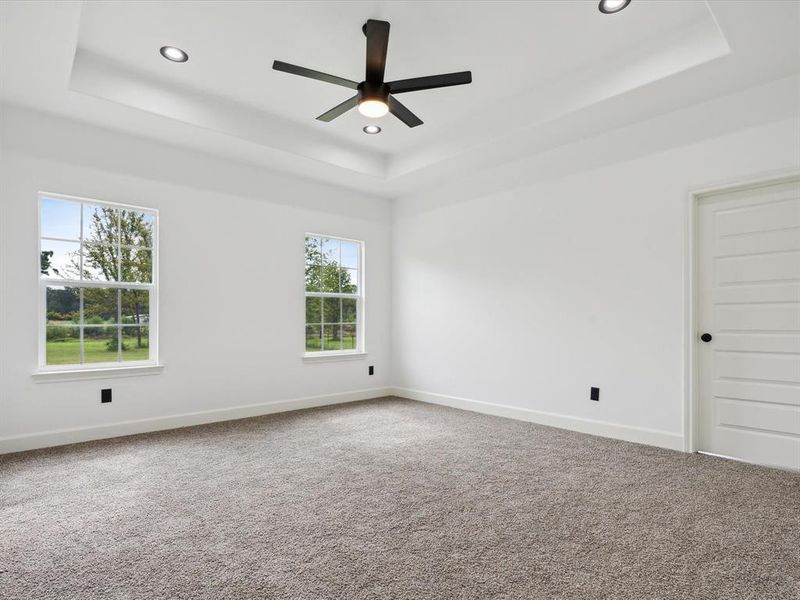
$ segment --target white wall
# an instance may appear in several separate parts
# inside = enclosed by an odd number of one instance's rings
[[[648,154],[653,138],[679,140],[674,129],[680,125],[693,141],[704,126],[719,126],[721,108],[736,106],[742,113],[728,115],[733,122],[748,123],[747,108],[758,110],[749,96],[641,124],[624,135],[618,132],[530,162],[397,201],[393,230],[393,382],[401,394],[411,397],[675,448],[683,448],[685,270],[687,199],[690,189],[786,169],[800,169],[800,123],[796,118],[758,124],[748,129]],[[601,387],[600,403],[589,401],[589,386]],[[778,112],[760,116],[762,121],[782,117]],[[588,171],[576,172],[582,162],[594,165]],[[636,153],[642,158],[618,160]],[[786,108],[785,98],[774,102]]]
[[[270,405],[231,413],[232,407],[322,396],[311,403],[375,396],[389,383],[390,213],[387,201],[197,154],[4,105],[1,110],[0,201],[0,449],[14,449],[269,411]],[[36,193],[40,190],[158,208],[160,212],[160,350],[165,369],[160,375],[80,382],[36,383],[31,376],[37,365]],[[308,231],[366,240],[366,359],[312,365],[302,361],[304,312],[303,234]],[[222,409],[206,415],[108,427],[118,423]],[[113,387],[113,403],[100,405],[99,388]],[[376,375],[367,376],[367,365],[375,365]]]

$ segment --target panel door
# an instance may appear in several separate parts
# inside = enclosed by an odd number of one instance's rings
[[[700,329],[697,333],[700,449],[760,464],[800,470],[800,184],[799,180],[701,199],[698,211],[698,324]]]

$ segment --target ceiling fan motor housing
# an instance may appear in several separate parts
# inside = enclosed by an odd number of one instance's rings
[[[357,89],[360,103],[366,100],[376,100],[384,103],[388,103],[389,87],[384,83],[379,83],[364,81],[359,83]]]

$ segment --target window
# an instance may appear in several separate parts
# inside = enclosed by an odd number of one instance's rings
[[[362,264],[363,242],[311,234],[305,236],[305,350],[307,355],[343,354],[363,352],[363,293]]]
[[[157,210],[43,193],[39,197],[40,234],[38,259],[40,288],[40,368],[46,370],[151,365],[157,363],[157,288],[156,284],[157,246]]]

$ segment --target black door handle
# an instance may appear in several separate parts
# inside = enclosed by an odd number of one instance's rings
[[[713,336],[709,333],[703,333],[700,337],[700,339],[704,342],[708,343],[709,342],[713,339]]]

